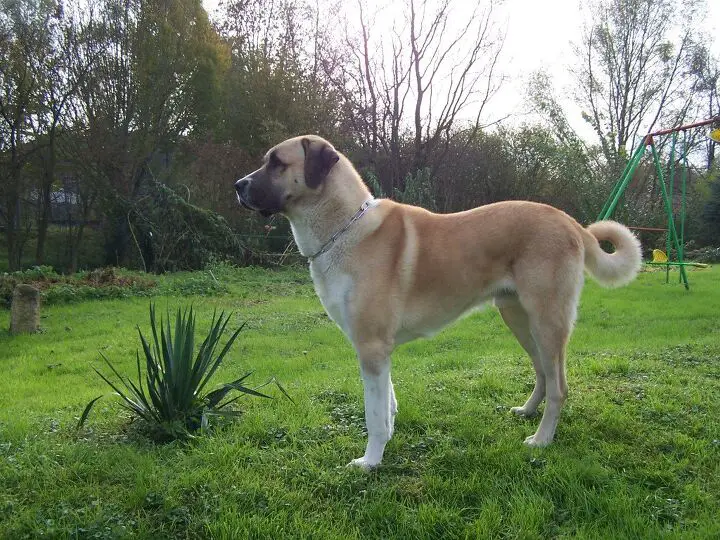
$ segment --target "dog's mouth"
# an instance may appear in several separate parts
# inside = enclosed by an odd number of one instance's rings
[[[258,212],[261,216],[266,218],[274,214],[279,212],[279,210],[270,209],[268,208],[264,209],[253,206],[250,202],[243,198],[239,192],[236,192],[237,199],[240,205],[245,208],[252,211]]]
[[[239,203],[239,204],[245,208],[253,211],[257,211],[257,209],[253,207],[247,202],[246,202],[240,194],[240,193],[236,191],[236,196]]]

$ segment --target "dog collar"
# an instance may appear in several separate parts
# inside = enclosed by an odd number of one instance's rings
[[[345,226],[333,234],[330,238],[315,254],[308,256],[308,260],[311,262],[315,259],[329,250],[337,239],[341,236],[357,221],[363,217],[363,216],[372,205],[375,199],[371,197],[365,201],[351,219],[347,222]]]

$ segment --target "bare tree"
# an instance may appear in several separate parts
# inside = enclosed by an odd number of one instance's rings
[[[106,246],[106,263],[126,264],[130,261],[131,237],[129,218],[130,212],[149,185],[149,166],[154,159],[169,163],[169,157],[181,138],[202,130],[212,112],[207,109],[214,101],[216,79],[225,67],[224,51],[199,2],[187,0],[173,2],[153,1],[100,0],[89,4],[83,13],[84,39],[74,50],[73,75],[91,59],[93,68],[79,79],[78,99],[73,101],[68,123],[82,135],[87,160],[92,162],[95,181],[103,186],[101,198],[109,241]]]
[[[380,180],[387,194],[402,186],[404,173],[428,169],[432,178],[441,164],[454,137],[463,127],[463,140],[470,145],[482,127],[487,104],[500,86],[502,79],[498,72],[498,61],[504,39],[493,19],[494,1],[476,3],[468,14],[466,4],[452,0],[406,0],[403,16],[394,20],[389,32],[382,32],[379,39],[373,35],[379,19],[389,17],[384,11],[372,14],[364,0],[358,0],[360,28],[356,39],[354,29],[347,27],[345,43],[352,59],[337,73],[332,75],[345,101],[348,122],[369,163],[374,164],[381,156],[391,162],[385,167],[389,176]],[[403,146],[404,137],[408,135],[411,143],[407,152]]]
[[[685,117],[692,99],[688,78],[684,76],[684,69],[692,51],[694,22],[697,8],[703,0],[687,0],[679,3],[669,0],[593,0],[589,7],[591,19],[585,27],[581,41],[575,48],[578,62],[574,71],[578,101],[585,110],[584,118],[594,128],[607,163],[621,169],[627,156],[627,145],[637,142],[637,138],[660,124],[675,125]]]
[[[68,116],[67,108],[77,95],[82,80],[86,78],[94,60],[92,56],[80,57],[75,52],[82,47],[83,36],[81,21],[76,11],[66,11],[61,4],[58,4],[52,17],[47,22],[44,35],[47,41],[47,53],[38,59],[42,83],[39,88],[38,97],[38,112],[30,118],[34,138],[39,147],[38,156],[41,169],[36,188],[38,208],[37,223],[36,265],[44,265],[46,238],[51,218],[52,194],[57,179],[58,143]]]
[[[415,131],[415,158],[414,169],[418,170],[427,166],[430,152],[438,145],[444,145],[443,157],[460,117],[471,105],[475,108],[474,117],[470,117],[471,135],[470,142],[481,126],[481,117],[489,100],[498,88],[499,80],[495,78],[502,41],[494,32],[492,16],[494,6],[490,2],[484,10],[481,3],[476,4],[466,23],[454,34],[446,39],[452,6],[450,0],[444,0],[428,19],[426,2],[417,7],[414,0],[410,0],[410,33],[412,76],[415,93],[414,127]],[[439,78],[443,77],[447,84],[444,90]]]
[[[25,171],[31,159],[40,146],[33,133],[33,122],[42,112],[45,77],[43,71],[42,59],[48,55],[51,49],[46,28],[55,15],[55,6],[49,1],[34,2],[29,0],[14,2],[3,0],[0,4],[0,68],[0,216],[4,223],[8,249],[8,264],[12,271],[20,268],[23,245],[28,235],[23,233],[21,209],[23,198],[27,198],[29,189]],[[26,224],[31,222],[24,215]]]
[[[333,96],[337,91],[325,76],[325,70],[333,71],[341,58],[333,48],[334,41],[328,37],[331,18],[326,15],[334,11],[333,0],[317,0],[310,2],[299,0],[228,0],[222,4],[224,16],[218,23],[218,31],[229,46],[231,53],[231,69],[226,81],[228,96],[220,136],[242,146],[253,155],[263,152],[269,144],[302,131],[320,130],[327,136],[334,125],[337,112]]]
[[[692,56],[689,73],[694,78],[693,89],[693,95],[697,96],[696,107],[698,118],[715,118],[720,116],[720,60],[712,55],[707,45],[699,44],[695,49]],[[705,161],[708,169],[712,169],[715,159],[716,142],[708,138],[705,142]],[[702,41],[709,42],[710,38],[706,36]]]

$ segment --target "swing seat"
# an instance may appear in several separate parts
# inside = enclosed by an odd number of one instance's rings
[[[652,263],[664,263],[668,262],[668,258],[665,252],[659,249],[654,249],[652,253],[653,255]]]
[[[653,253],[653,258],[650,264],[664,264],[668,263],[668,258],[664,251],[658,249],[654,249],[652,253]],[[691,266],[699,268],[708,268],[710,265],[703,263],[692,262],[672,263],[671,261],[670,265],[687,266]]]

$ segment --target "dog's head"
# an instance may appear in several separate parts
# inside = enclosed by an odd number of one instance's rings
[[[320,196],[324,182],[333,167],[340,159],[338,152],[325,140],[312,134],[287,140],[277,145],[266,153],[263,166],[236,182],[235,189],[240,204],[265,216],[277,213],[286,213],[299,203]]]

